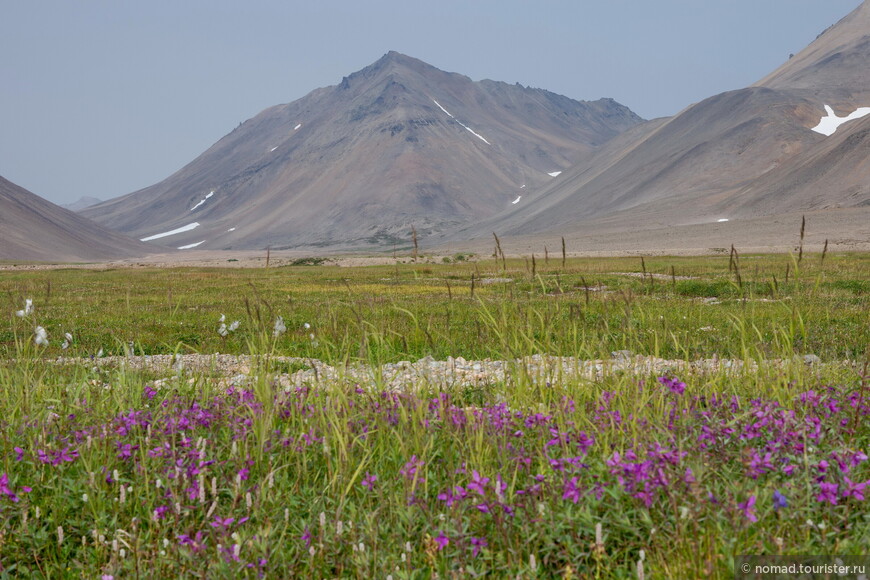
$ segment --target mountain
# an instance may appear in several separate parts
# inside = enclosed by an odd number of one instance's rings
[[[865,0],[859,7],[835,24],[824,31],[806,48],[756,84],[765,87],[796,92],[835,104],[840,100],[846,107],[854,105],[855,101],[870,102],[870,77],[867,73],[867,64],[870,57],[870,4]]]
[[[107,229],[70,211],[55,205],[0,176],[0,260],[53,261],[64,262],[102,260],[138,256],[153,252],[155,248]]]
[[[870,205],[870,138],[867,133],[870,110],[870,79],[865,66],[870,60],[870,1],[865,1],[855,11],[820,35],[813,43],[765,78],[750,87],[719,94],[692,105],[672,118],[655,120],[636,127],[605,144],[595,154],[568,169],[554,181],[532,192],[516,206],[476,226],[478,230],[508,235],[580,231],[593,223],[623,229],[666,227],[741,219],[815,209],[856,207]],[[454,233],[455,240],[472,235],[469,228]]]
[[[62,207],[71,211],[78,212],[86,208],[97,204],[102,202],[102,200],[94,197],[88,196],[83,196],[78,200],[68,204],[61,204],[61,208]]]
[[[547,91],[486,80],[475,82],[460,74],[445,72],[416,59],[392,51],[373,64],[344,78],[338,85],[315,90],[297,101],[272,107],[245,122],[181,170],[153,186],[85,209],[82,215],[141,239],[171,240],[172,246],[205,249],[243,249],[317,247],[335,250],[408,244],[412,226],[422,237],[495,215],[531,188],[538,187],[603,144],[643,120],[627,108],[609,99],[583,103]]]

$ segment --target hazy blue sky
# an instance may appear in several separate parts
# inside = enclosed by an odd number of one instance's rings
[[[450,72],[543,88],[577,99],[612,97],[646,118],[672,115],[689,104],[726,90],[744,87],[763,77],[860,4],[860,0],[448,0],[421,3],[413,0],[300,1],[150,0],[146,2],[51,0],[0,0],[3,27],[0,45],[0,175],[57,203],[67,203],[86,195],[107,199],[153,184],[181,168],[241,122],[269,106],[296,100],[316,88],[336,84],[345,76],[373,62],[389,50],[397,50]]]

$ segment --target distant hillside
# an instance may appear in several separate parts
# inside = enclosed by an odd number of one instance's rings
[[[0,176],[0,259],[30,261],[90,261],[139,256],[155,251],[153,247],[107,229],[70,211],[55,205],[5,179]]]
[[[477,229],[508,235],[579,231],[587,224],[609,224],[612,228],[663,227],[751,218],[813,209],[861,207],[870,204],[870,153],[867,128],[870,110],[870,3],[866,2],[818,38],[815,42],[754,86],[719,94],[692,105],[674,117],[642,124],[607,143],[593,155],[568,169],[554,181],[530,192],[521,204],[477,225]],[[473,233],[470,227],[454,232],[453,239],[469,238]]]
[[[84,210],[83,215],[136,237],[184,248],[217,249],[316,247],[333,250],[408,245],[412,227],[422,236],[444,231],[497,214],[533,188],[538,188],[615,136],[643,121],[627,108],[609,99],[583,103],[543,90],[491,81],[474,82],[459,74],[445,72],[413,58],[392,51],[373,64],[343,79],[339,85],[320,89],[293,103],[272,107],[245,122],[181,170],[156,185]]]
[[[102,200],[94,197],[87,196],[83,196],[78,200],[72,203],[66,204],[61,204],[61,208],[62,207],[71,211],[78,212],[84,209],[92,206],[102,202]]]

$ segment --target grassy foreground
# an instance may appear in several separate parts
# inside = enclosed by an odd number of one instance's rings
[[[870,550],[870,517],[867,506],[870,388],[867,366],[870,255],[813,255],[704,258],[558,261],[416,264],[348,270],[325,266],[254,270],[70,270],[2,274],[0,289],[7,298],[0,334],[2,403],[0,425],[0,574],[40,577],[353,577],[402,578],[495,576],[599,578],[732,577],[733,557],[743,554],[867,554]],[[279,354],[373,364],[430,356],[509,359],[539,353],[606,359],[616,350],[687,360],[717,356],[753,362],[738,373],[698,371],[680,376],[610,375],[596,382],[577,378],[545,383],[516,365],[506,381],[447,386],[411,385],[401,393],[347,381],[278,389],[270,357]],[[230,384],[215,373],[176,371],[167,381],[148,373],[94,366],[88,358],[109,353],[230,352],[260,354],[263,362],[245,379]],[[54,364],[60,355],[82,357],[77,363]]]

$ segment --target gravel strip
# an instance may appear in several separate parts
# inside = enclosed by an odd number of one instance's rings
[[[721,372],[740,373],[747,363],[741,360],[711,358],[691,361],[670,360],[618,351],[610,359],[582,360],[572,357],[558,357],[535,355],[512,361],[486,359],[471,361],[458,357],[440,361],[428,356],[415,362],[405,361],[385,364],[379,369],[366,364],[355,363],[344,366],[333,366],[316,359],[276,356],[267,358],[274,379],[284,388],[340,382],[402,391],[414,386],[471,386],[514,381],[524,375],[538,384],[553,383],[572,378],[594,381],[615,373],[626,373],[637,376],[660,375],[714,375]],[[219,354],[208,355],[187,354],[183,355],[111,356],[92,359],[58,359],[58,363],[76,363],[87,362],[101,368],[124,367],[131,370],[147,370],[163,376],[178,376],[189,373],[204,374],[226,385],[243,385],[256,375],[258,365],[267,361],[265,357]],[[809,366],[818,366],[822,362],[814,355],[806,355],[800,362]],[[748,371],[755,371],[758,365],[750,360]],[[785,361],[767,361],[774,366],[782,366]],[[158,379],[159,385],[170,379]]]

